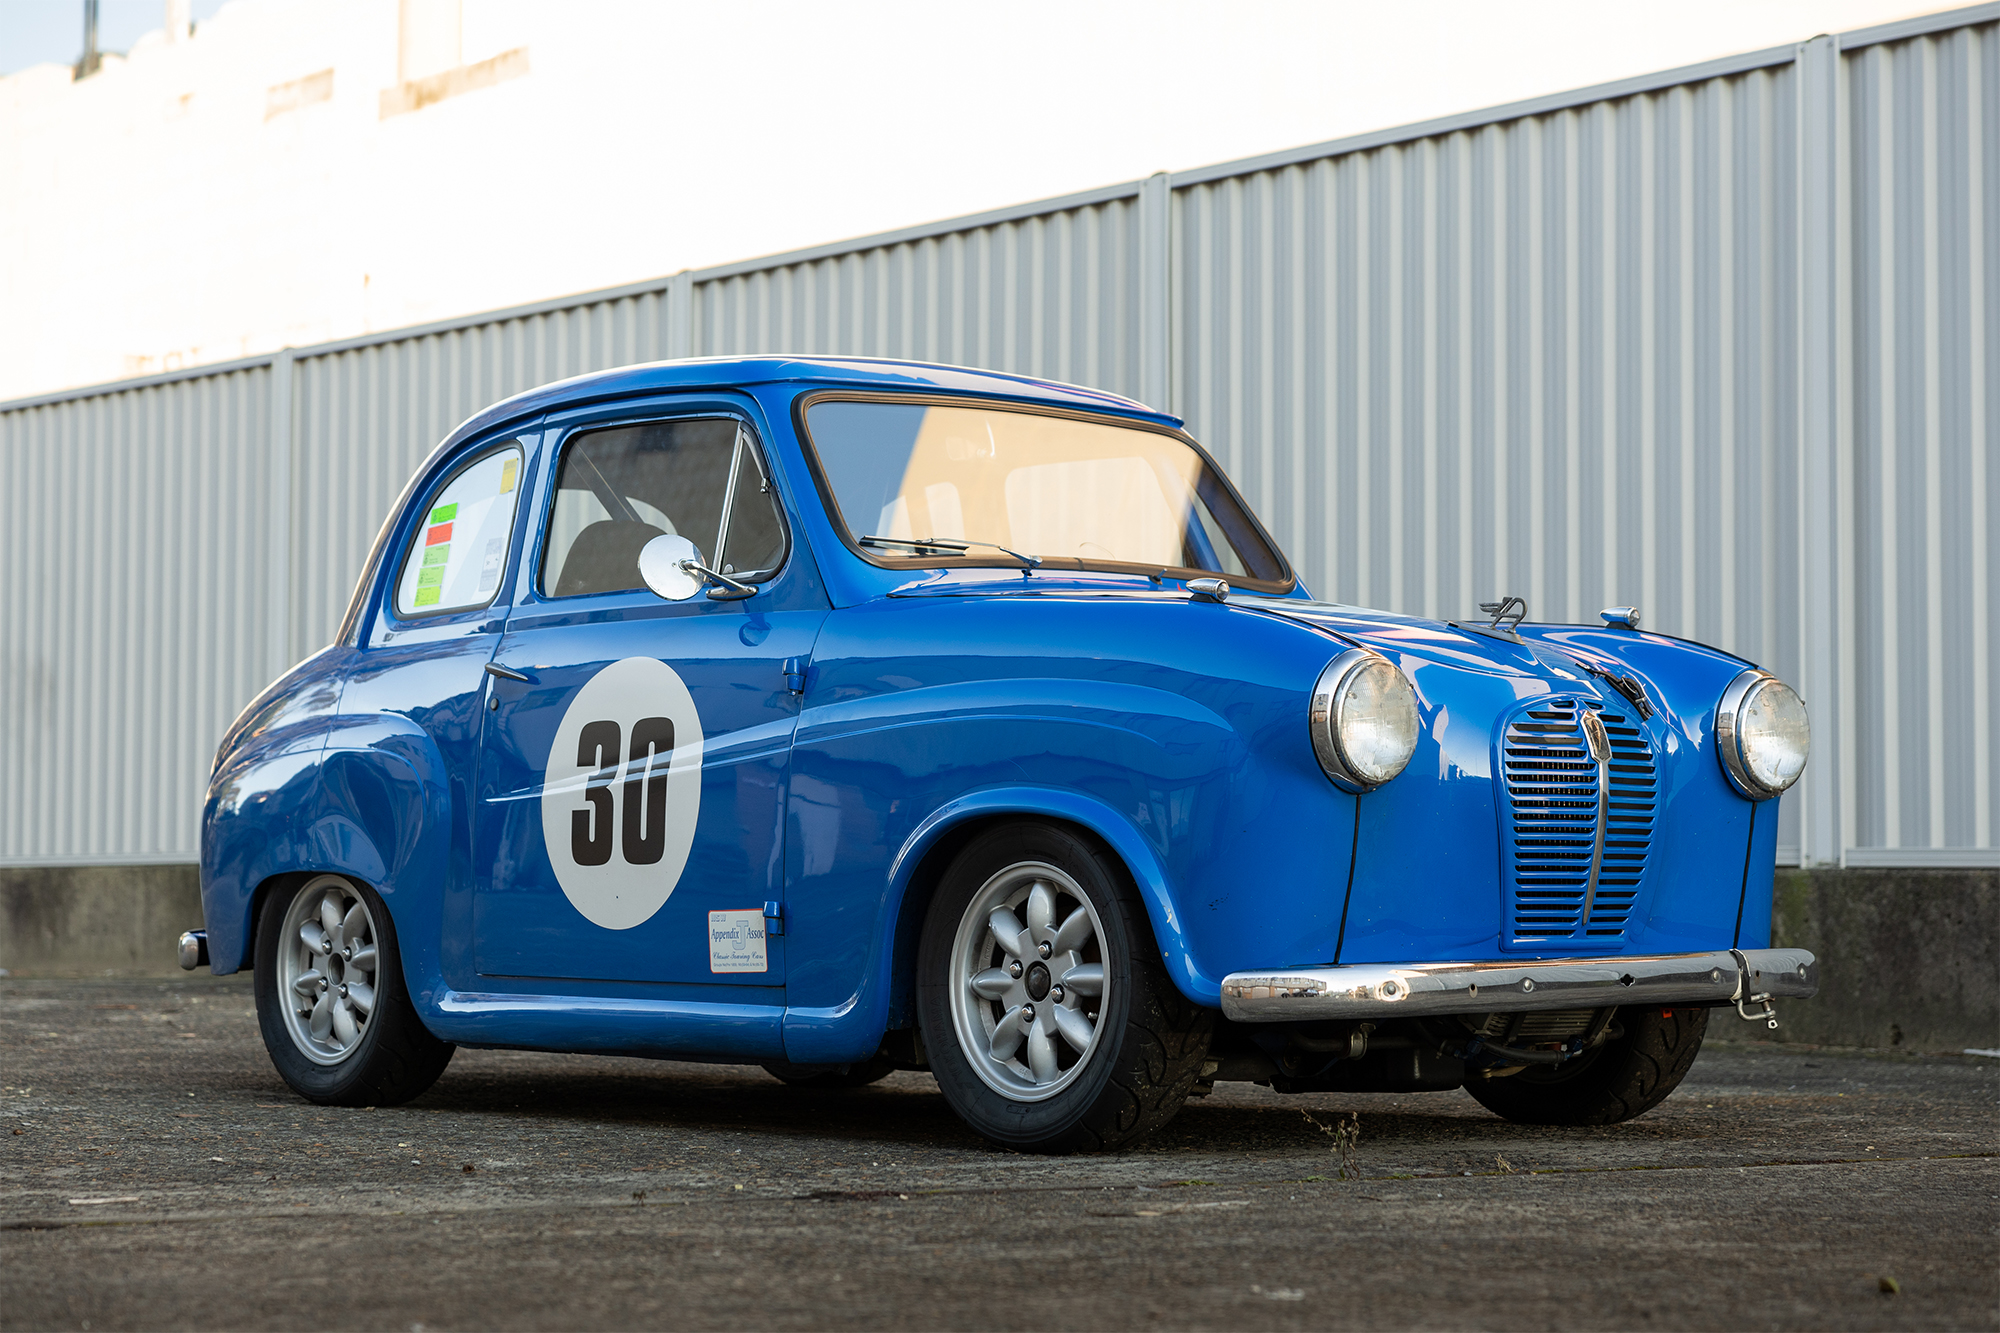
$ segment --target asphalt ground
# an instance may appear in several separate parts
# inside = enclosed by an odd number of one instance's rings
[[[2000,1061],[1950,1056],[1891,1056],[1712,1039],[1676,1096],[1625,1126],[1567,1131],[1510,1126],[1462,1094],[1285,1096],[1225,1083],[1136,1151],[1052,1160],[995,1151],[960,1127],[925,1074],[898,1074],[866,1091],[815,1094],[783,1086],[756,1068],[463,1050],[436,1087],[409,1107],[367,1111],[314,1108],[286,1091],[263,1052],[245,978],[0,982],[0,1328],[1329,1328],[1993,1328],[2000,1325]],[[1342,1180],[1330,1126],[1358,1114],[1357,1179]]]

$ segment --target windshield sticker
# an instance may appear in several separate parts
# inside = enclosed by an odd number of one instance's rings
[[[708,933],[712,973],[762,973],[768,971],[765,919],[760,909],[711,910],[708,914]]]
[[[622,659],[603,668],[580,689],[567,707],[547,760],[542,798],[542,824],[546,851],[563,894],[588,921],[609,930],[631,929],[654,916],[673,893],[687,862],[699,814],[703,731],[692,697],[681,677],[663,661],[644,657]]]

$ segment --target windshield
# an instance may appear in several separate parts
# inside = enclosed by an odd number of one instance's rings
[[[1275,585],[1289,581],[1281,560],[1221,478],[1194,449],[1169,433],[989,407],[826,399],[807,407],[808,434],[842,520],[856,541],[874,537],[896,547],[870,546],[869,559],[888,564],[1010,563],[1025,556],[1051,567],[1133,569],[1149,573],[1210,574]],[[922,546],[928,538],[970,546],[964,552]]]

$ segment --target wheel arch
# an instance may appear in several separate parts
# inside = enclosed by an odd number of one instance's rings
[[[1124,870],[1140,893],[1160,956],[1181,993],[1196,1003],[1212,1007],[1219,1001],[1219,980],[1205,977],[1195,964],[1185,936],[1179,907],[1161,860],[1136,827],[1101,802],[1076,792],[1041,788],[1005,788],[967,794],[941,808],[914,830],[891,864],[890,879],[896,907],[888,960],[889,1030],[907,1027],[914,1020],[911,1002],[918,942],[924,917],[944,871],[963,848],[986,829],[1013,821],[1036,821],[1061,826],[1095,844]]]

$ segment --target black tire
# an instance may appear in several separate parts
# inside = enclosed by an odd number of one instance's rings
[[[406,991],[391,916],[374,889],[358,881],[321,875],[301,884],[280,886],[267,895],[259,917],[254,968],[254,991],[260,1028],[268,1052],[280,1076],[297,1094],[317,1104],[355,1107],[403,1104],[422,1094],[439,1078],[451,1059],[456,1047],[433,1036],[423,1025]],[[308,1057],[290,1032],[280,992],[283,942],[279,933],[293,903],[316,887],[336,880],[365,902],[373,922],[377,962],[374,971],[374,1003],[358,1042],[337,1064],[320,1063]]]
[[[1619,1009],[1615,1020],[1623,1034],[1588,1054],[1556,1067],[1533,1066],[1517,1074],[1493,1079],[1468,1079],[1465,1089],[1486,1108],[1511,1121],[1527,1124],[1574,1126],[1616,1124],[1636,1117],[1658,1105],[1679,1086],[1699,1052],[1710,1014],[1706,1008],[1632,1008]]]
[[[793,1065],[780,1062],[767,1063],[762,1066],[769,1074],[790,1086],[820,1090],[855,1089],[876,1083],[896,1070],[898,1066],[886,1057],[877,1055],[869,1060],[844,1066],[808,1065]]]
[[[990,829],[963,849],[942,878],[925,918],[918,959],[917,1016],[930,1066],[949,1104],[970,1128],[996,1144],[1013,1150],[1052,1153],[1118,1150],[1161,1128],[1177,1113],[1192,1088],[1208,1051],[1214,1013],[1181,996],[1163,967],[1144,907],[1123,865],[1085,837],[1051,824],[1022,822]],[[1096,917],[1097,931],[1087,947],[1104,971],[1091,1041],[1053,1094],[1007,1095],[976,1071],[954,1021],[952,967],[960,929],[976,899],[1006,875],[1032,864],[1054,868],[1069,880],[1064,899],[1080,894]],[[1063,997],[1046,989],[1046,968],[1037,1002]]]

